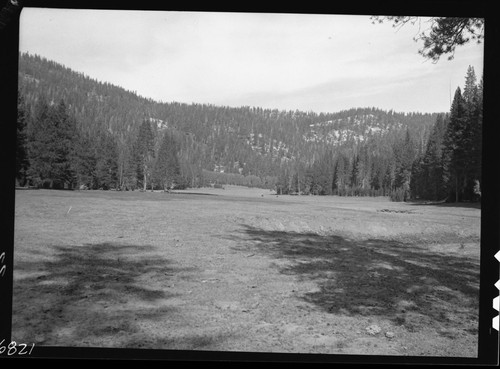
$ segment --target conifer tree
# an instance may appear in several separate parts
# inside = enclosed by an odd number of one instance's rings
[[[134,138],[128,136],[124,134],[120,134],[117,138],[117,145],[118,155],[117,159],[118,165],[118,181],[120,190],[134,190],[137,185],[137,161],[135,155],[134,144]]]
[[[443,181],[443,143],[448,117],[440,114],[437,118],[428,141],[422,164],[423,166],[423,171],[422,176],[426,178],[426,185],[422,190],[422,196],[427,199],[435,201],[440,200],[446,196],[444,190],[445,184]]]
[[[469,66],[467,71],[463,93],[457,87],[449,115],[438,115],[426,146],[425,152],[420,162],[415,164],[414,171],[419,173],[419,179],[414,177],[413,190],[413,195],[432,200],[440,200],[447,197],[448,201],[467,201],[476,200],[480,196],[479,183],[481,176],[482,136],[482,79],[478,86],[473,67]]]
[[[338,184],[339,172],[338,174],[339,168],[339,161],[337,160],[335,160],[332,170],[332,177],[331,190],[331,194],[338,194]]]
[[[359,155],[355,154],[353,158],[351,163],[350,178],[350,183],[351,189],[357,188],[358,184],[359,161]]]
[[[17,117],[16,152],[16,179],[21,186],[25,186],[27,179],[27,172],[29,164],[27,150],[27,125],[28,117],[26,111],[25,103],[24,99],[21,94],[18,93],[17,108],[18,112]]]
[[[398,200],[406,201],[410,196],[410,187],[412,167],[415,157],[415,152],[412,139],[411,138],[409,130],[407,128],[404,140],[396,142],[394,147],[395,167],[395,178],[394,185],[402,195]]]
[[[287,164],[282,164],[280,168],[276,185],[276,190],[277,194],[282,195],[284,195],[289,194],[290,190],[289,186],[290,180],[290,169]]]
[[[383,185],[383,171],[382,164],[379,159],[376,159],[372,161],[371,165],[371,169],[370,186],[374,191],[374,193],[379,194],[380,191]]]
[[[450,116],[444,139],[443,158],[443,179],[447,187],[448,195],[448,200],[457,202],[462,199],[464,190],[466,178],[465,172],[466,168],[466,148],[465,144],[467,141],[466,136],[467,112],[465,102],[462,96],[460,87],[458,87],[455,93],[450,112]]]
[[[54,131],[56,143],[55,147],[56,153],[56,159],[54,163],[54,175],[62,187],[63,185],[72,189],[76,181],[76,174],[75,170],[76,158],[75,145],[78,133],[76,127],[76,123],[73,117],[68,114],[67,108],[65,103],[62,99],[54,110],[55,119],[54,124],[55,124]]]
[[[152,132],[150,121],[146,119],[144,119],[140,127],[137,139],[135,145],[134,150],[137,167],[137,176],[139,181],[143,180],[142,181],[143,189],[145,191],[147,187],[147,180],[151,175],[152,164],[152,160],[154,157],[154,141],[153,130]]]
[[[480,183],[482,176],[482,131],[483,109],[483,79],[482,77],[478,85],[476,105],[472,115],[470,116],[473,123],[472,131],[471,144],[472,151],[470,155],[471,159],[472,172],[472,178],[475,183],[474,190],[474,199],[480,198]]]
[[[96,154],[94,146],[94,140],[91,139],[89,134],[82,133],[79,137],[76,146],[76,151],[77,151],[75,167],[76,167],[76,180],[80,188],[91,189],[95,188],[94,182],[96,162]]]
[[[436,121],[433,127],[423,154],[419,155],[414,162],[412,169],[411,181],[410,185],[411,189],[412,198],[417,198],[436,201],[441,199],[446,196],[444,192],[443,171],[443,158],[442,154],[443,146],[443,138],[445,133],[447,117],[441,114],[437,116]]]
[[[31,122],[28,129],[28,152],[30,167],[28,171],[28,176],[34,185],[41,186],[47,186],[51,188],[73,188],[76,180],[76,163],[74,146],[77,139],[77,133],[75,120],[68,114],[65,103],[62,99],[59,104],[49,106],[44,99],[40,99],[37,105],[34,118]]]
[[[341,196],[345,196],[347,187],[349,184],[349,178],[348,167],[349,165],[348,158],[341,152],[336,161],[336,172],[337,182],[336,180],[337,188],[337,194]]]
[[[465,154],[464,155],[464,199],[471,200],[474,198],[474,188],[475,182],[480,180],[481,154],[481,145],[482,97],[479,96],[480,90],[476,82],[476,75],[473,67],[469,66],[467,71],[463,97],[466,110],[466,118],[464,128],[464,137],[463,142]],[[481,91],[482,94],[482,86]]]
[[[29,122],[27,131],[28,143],[28,148],[29,168],[27,174],[32,185],[37,186],[42,186],[46,181],[50,181],[51,174],[50,170],[53,159],[52,150],[49,150],[50,140],[50,117],[49,106],[44,98],[40,97],[37,102],[35,107],[34,116]]]
[[[94,187],[97,188],[106,190],[112,188],[116,188],[118,180],[118,151],[116,143],[112,136],[106,133],[101,133],[101,134],[97,141],[95,169],[94,176]]]
[[[159,149],[154,168],[153,177],[154,182],[160,186],[165,191],[172,189],[175,185],[180,183],[181,179],[181,175],[180,166],[178,158],[178,153],[179,147],[172,134],[165,132]]]
[[[456,47],[464,45],[473,40],[478,43],[482,42],[484,35],[484,18],[439,17],[434,17],[430,19],[431,27],[423,31],[419,30],[419,34],[414,39],[415,41],[419,40],[423,40],[423,46],[418,52],[423,56],[437,62],[443,54],[449,54],[448,60],[453,59]],[[416,23],[420,18],[413,16],[389,16],[385,17],[377,16],[371,17],[374,23],[378,22],[381,23],[387,20],[393,23],[393,27],[401,27],[408,23]]]
[[[411,173],[410,192],[412,199],[422,198],[423,193],[428,186],[429,179],[425,172],[423,161],[424,160],[423,156],[418,156],[415,160],[412,165]]]
[[[394,162],[390,161],[387,165],[383,176],[383,183],[384,195],[389,196],[392,192],[394,189],[395,167]]]

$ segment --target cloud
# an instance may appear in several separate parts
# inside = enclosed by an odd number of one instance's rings
[[[21,19],[20,50],[39,54],[97,79],[116,84],[157,100],[191,102],[264,106],[275,104],[276,108],[330,111],[338,106],[376,104],[387,106],[397,103],[402,109],[424,110],[435,105],[436,97],[426,102],[429,86],[436,85],[432,92],[441,91],[446,101],[448,85],[442,79],[465,75],[466,68],[459,64],[465,60],[477,64],[482,52],[480,48],[471,47],[458,50],[455,62],[426,63],[417,53],[419,45],[412,41],[417,30],[407,27],[396,31],[389,25],[372,25],[368,16],[282,14],[101,11],[97,10],[25,9]]]

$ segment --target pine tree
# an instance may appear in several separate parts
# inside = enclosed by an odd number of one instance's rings
[[[311,177],[309,181],[310,183],[310,190],[313,194],[318,195],[332,195],[334,174],[333,173],[334,168],[333,161],[333,154],[331,150],[328,150],[321,156],[319,160],[313,163],[308,174]]]
[[[77,133],[75,120],[68,113],[63,99],[58,105],[53,105],[49,106],[44,99],[40,99],[35,110],[35,115],[28,127],[28,154],[30,166],[28,172],[28,176],[30,180],[34,185],[54,188],[73,188],[76,181],[76,164],[75,151],[74,147],[77,140]]]
[[[27,176],[30,183],[35,186],[41,186],[46,176],[48,176],[48,170],[47,161],[42,159],[49,159],[46,157],[41,158],[43,153],[46,156],[44,148],[45,144],[45,141],[43,133],[46,132],[45,127],[49,109],[48,105],[43,97],[39,97],[34,109],[34,114],[27,127],[28,151],[29,168],[28,169]]]
[[[280,168],[276,185],[276,193],[279,195],[284,195],[289,194],[290,190],[289,183],[290,185],[290,169],[286,163],[282,165],[281,164]]]
[[[179,147],[172,134],[165,132],[159,149],[154,168],[153,175],[153,181],[165,191],[172,189],[181,182],[181,174],[178,156]]]
[[[466,75],[465,79],[465,83],[464,90],[462,96],[464,101],[467,106],[468,110],[471,110],[477,97],[478,91],[478,87],[476,83],[477,81],[474,68],[469,65]]]
[[[467,141],[465,135],[465,130],[467,122],[467,111],[460,87],[458,87],[455,93],[450,112],[450,116],[444,139],[443,158],[444,169],[443,172],[443,177],[448,193],[448,201],[453,201],[457,202],[462,199],[464,190],[464,183],[466,179],[465,173],[466,165],[466,151],[465,142]]]
[[[137,177],[138,181],[142,181],[143,189],[145,191],[147,187],[147,179],[151,176],[152,160],[154,157],[154,141],[153,130],[152,132],[150,121],[146,119],[144,119],[139,129],[139,133],[134,148],[134,156],[137,166]]]
[[[395,180],[394,184],[401,194],[402,200],[405,201],[410,198],[410,188],[412,167],[415,157],[415,153],[413,141],[412,141],[409,130],[407,128],[404,140],[397,142],[394,147],[395,165]]]
[[[410,192],[412,199],[418,199],[423,197],[422,194],[428,186],[428,181],[429,179],[425,172],[425,169],[423,163],[423,156],[418,156],[415,160],[412,165],[411,173]]]
[[[347,188],[349,185],[349,174],[348,170],[349,162],[348,158],[341,152],[336,161],[336,175],[337,179],[336,184],[337,190],[337,194],[341,196],[345,196]]]
[[[384,172],[383,179],[383,183],[384,195],[389,196],[391,196],[390,195],[394,189],[395,173],[395,165],[393,161],[391,160],[392,161],[388,162]]]
[[[56,159],[55,134],[53,110],[49,106],[44,98],[40,97],[35,108],[34,118],[28,123],[28,148],[29,168],[27,174],[30,182],[34,185],[40,187],[53,187],[54,181],[53,165]]]
[[[464,199],[469,200],[473,200],[475,196],[474,191],[475,182],[480,180],[481,154],[481,145],[482,97],[479,96],[481,90],[476,83],[476,75],[473,67],[470,65],[467,71],[463,97],[466,110],[466,119],[464,129],[464,137],[463,142],[465,154],[464,155]]]
[[[482,131],[483,109],[483,78],[481,78],[478,87],[476,105],[471,117],[473,124],[472,131],[471,144],[472,150],[471,154],[472,178],[475,183],[473,193],[474,191],[474,199],[480,198],[480,183],[482,176]]]
[[[379,195],[381,190],[383,186],[383,169],[381,160],[379,158],[375,158],[372,160],[370,174],[371,172],[370,182],[370,186],[372,190],[373,188],[374,194]]]
[[[424,155],[420,163],[414,167],[422,178],[413,184],[413,189],[422,198],[433,200],[440,200],[447,196],[448,201],[468,201],[476,199],[478,195],[479,181],[481,173],[482,113],[482,82],[477,86],[474,69],[469,65],[465,79],[464,93],[457,87],[449,115],[443,116],[438,116],[429,138]]]
[[[425,185],[420,193],[421,197],[430,200],[436,201],[440,200],[446,196],[445,190],[445,184],[443,181],[443,170],[444,166],[443,159],[443,142],[447,124],[448,116],[438,115],[427,144],[425,153],[422,162],[422,175],[426,180]]]
[[[62,99],[55,108],[54,114],[55,116],[55,139],[57,140],[56,151],[56,159],[53,165],[54,165],[55,177],[62,187],[74,188],[76,180],[76,154],[74,148],[77,141],[78,134],[74,118],[68,114],[65,102]]]
[[[332,170],[332,174],[331,193],[332,195],[338,194],[338,190],[339,166],[339,161],[337,160],[335,160]]]
[[[350,176],[350,185],[352,190],[353,190],[358,187],[358,182],[359,162],[359,155],[355,154],[353,158],[351,163]]]
[[[94,174],[94,188],[97,188],[106,190],[112,188],[116,188],[118,185],[118,151],[116,142],[110,134],[102,133],[97,141],[95,169]]]
[[[79,137],[75,148],[77,153],[75,161],[76,173],[76,181],[81,189],[96,189],[95,182],[96,155],[95,144],[95,140],[90,138],[89,134],[82,134]]]
[[[16,179],[18,183],[23,187],[26,183],[27,179],[27,172],[29,164],[27,149],[27,125],[28,117],[26,112],[26,108],[24,99],[22,95],[18,93],[17,108],[18,112],[17,117],[17,124],[16,147]]]
[[[436,201],[441,199],[446,196],[444,192],[442,151],[443,149],[443,137],[445,133],[447,117],[441,114],[437,117],[434,125],[423,153],[416,158],[413,164],[410,185],[412,198],[417,198]]]
[[[117,139],[117,145],[118,155],[117,159],[118,163],[118,174],[119,190],[134,190],[137,186],[137,161],[135,155],[134,144],[134,139],[124,134],[120,134]]]

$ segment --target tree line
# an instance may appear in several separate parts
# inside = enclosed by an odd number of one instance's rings
[[[256,107],[229,107],[206,104],[162,103],[140,97],[119,87],[93,80],[58,64],[36,56],[20,53],[17,180],[19,184],[54,188],[131,189],[161,189],[231,184],[273,189],[282,194],[296,194],[356,196],[389,196],[394,200],[418,199],[462,201],[477,200],[479,191],[481,151],[482,81],[478,84],[472,67],[467,72],[464,94],[458,89],[449,114],[399,113],[372,108],[356,108],[334,113],[321,113],[264,109]]]
[[[465,79],[464,91],[457,87],[449,113],[438,114],[424,145],[408,128],[385,147],[375,147],[371,141],[336,149],[329,149],[312,161],[308,162],[295,161],[280,168],[276,189],[279,194],[297,194],[359,196],[389,196],[394,201],[422,200],[439,201],[478,201],[480,197],[482,139],[482,105],[483,83],[482,78],[478,83],[473,67],[469,66]]]
[[[18,93],[18,107],[16,157],[16,181],[19,186],[29,186],[56,189],[108,189],[133,190],[139,188],[168,190],[185,186],[180,175],[180,169],[178,156],[179,146],[171,132],[165,129],[156,148],[151,122],[144,118],[137,135],[133,141],[132,153],[126,166],[120,166],[118,145],[114,136],[108,131],[102,130],[91,136],[86,132],[79,130],[75,118],[68,113],[68,109],[63,99],[57,104],[47,102],[43,97],[38,100],[32,116],[29,115],[22,95]]]
[[[449,114],[439,117],[435,124],[424,153],[417,157],[413,163],[412,172],[411,193],[413,198],[421,198],[433,200],[447,199],[449,201],[477,201],[480,197],[480,185],[482,173],[482,130],[483,108],[483,78],[478,82],[473,68],[469,66],[466,76],[463,93],[459,86],[456,90]]]
[[[113,85],[95,80],[40,56],[21,53],[19,60],[19,90],[24,99],[28,116],[34,116],[38,100],[43,99],[51,105],[63,100],[68,114],[75,119],[78,132],[92,142],[106,142],[113,138],[117,148],[118,182],[120,188],[137,188],[134,146],[143,119],[149,119],[155,140],[155,150],[159,149],[160,142],[158,135],[167,127],[179,145],[178,155],[182,181],[192,187],[203,186],[209,183],[232,183],[273,188],[279,171],[297,162],[308,165],[332,145],[350,147],[356,144],[356,136],[373,125],[383,130],[384,134],[369,134],[367,138],[373,146],[384,146],[392,141],[398,130],[408,128],[417,141],[425,140],[435,114],[388,112],[374,108],[356,108],[334,113],[322,113],[295,111],[284,111],[247,106],[239,107],[216,106],[209,104],[188,104],[177,102],[159,102],[139,96],[135,93]],[[332,142],[327,136],[332,130],[352,132]],[[345,155],[350,158],[354,151],[344,150]]]

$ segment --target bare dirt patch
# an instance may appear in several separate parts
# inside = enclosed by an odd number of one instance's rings
[[[192,193],[146,193],[38,191],[20,191],[16,192],[13,339],[49,346],[112,347],[231,351],[476,357],[477,350],[480,209],[392,203],[382,198],[361,198],[277,196],[267,190],[225,188],[193,190],[213,196],[199,196]]]

